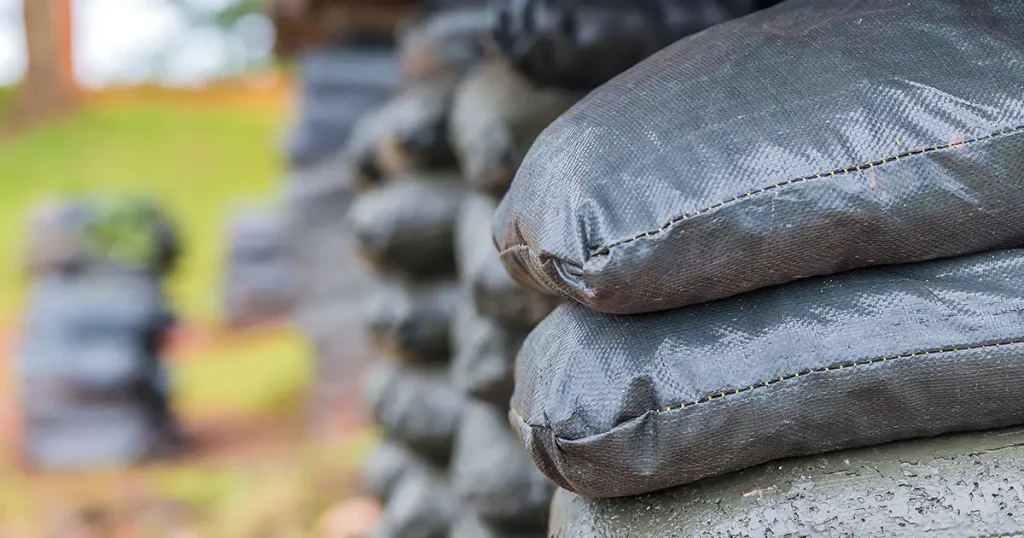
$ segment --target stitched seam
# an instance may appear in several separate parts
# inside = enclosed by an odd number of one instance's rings
[[[689,214],[684,214],[671,219],[657,229],[641,233],[630,238],[622,240],[606,246],[598,247],[592,252],[591,257],[599,257],[609,255],[612,249],[647,238],[661,234],[677,223],[705,214],[729,204],[754,197],[765,193],[781,189],[790,185],[865,171],[899,161],[904,158],[926,154],[948,149],[960,147],[1014,133],[1024,131],[1023,125],[967,140],[911,151],[874,161],[849,167],[836,169],[788,180],[766,187],[750,191],[710,205],[705,209],[701,209]]]
[[[807,370],[792,374],[782,376],[743,388],[720,392],[716,392],[694,401],[673,405],[660,409],[651,409],[647,413],[665,413],[689,409],[729,397],[766,388],[795,379],[816,374],[850,370],[855,368],[890,362],[904,359],[998,348],[1024,344],[1024,339],[962,347],[954,347],[916,352],[888,357],[858,361],[820,368]],[[546,426],[529,424],[517,409],[512,408],[512,412],[526,425],[535,428],[550,428]]]

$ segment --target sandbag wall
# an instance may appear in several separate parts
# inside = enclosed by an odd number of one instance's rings
[[[1024,531],[1019,488],[1024,457],[1016,447],[1024,420],[1024,403],[1015,395],[1024,379],[1024,198],[1018,193],[1024,154],[1024,13],[1010,2],[933,0],[901,4],[869,0],[851,8],[823,0],[792,0],[683,39],[595,90],[552,124],[532,147],[495,215],[494,232],[501,261],[516,282],[566,300],[531,332],[519,353],[510,416],[533,463],[560,487],[551,520],[551,536],[824,535],[828,536],[1017,535]]]
[[[343,411],[359,405],[358,383],[354,382],[373,357],[370,343],[360,328],[369,275],[351,254],[355,248],[346,215],[354,193],[353,177],[341,154],[357,122],[367,111],[387,99],[398,85],[400,68],[393,40],[370,35],[349,37],[330,46],[304,52],[298,59],[301,87],[295,126],[288,140],[287,152],[291,167],[285,186],[285,240],[294,286],[290,289],[294,320],[309,341],[315,362],[315,382],[309,404],[311,422],[315,428],[333,428],[337,420],[349,420]]]
[[[135,200],[113,203],[76,199],[45,205],[34,215],[27,255],[31,287],[17,361],[22,420],[22,457],[30,464],[46,470],[84,470],[126,464],[178,454],[187,444],[171,409],[170,389],[161,354],[174,317],[161,289],[163,277],[171,270],[179,253],[175,228],[155,206]]]

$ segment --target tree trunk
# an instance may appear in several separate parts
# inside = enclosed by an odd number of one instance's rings
[[[21,121],[30,121],[70,110],[77,104],[79,95],[73,72],[71,0],[23,0],[23,10],[27,57],[27,69],[16,99],[14,111],[15,118]]]

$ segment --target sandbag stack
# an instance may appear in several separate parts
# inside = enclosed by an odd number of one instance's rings
[[[316,379],[310,400],[310,418],[315,428],[331,428],[336,420],[335,413],[358,403],[358,385],[353,382],[373,356],[370,344],[359,329],[369,276],[352,256],[355,241],[345,217],[354,194],[353,178],[341,154],[356,124],[366,111],[387,99],[400,80],[400,67],[393,40],[369,34],[332,40],[331,45],[304,51],[298,59],[301,87],[295,126],[289,138],[287,151],[291,168],[285,187],[285,239],[294,286],[292,290],[293,316],[300,330],[306,335],[314,355]]]
[[[46,204],[33,216],[27,260],[32,282],[17,367],[23,420],[22,455],[28,463],[47,470],[77,470],[134,463],[142,460],[176,454],[186,445],[171,409],[168,382],[161,355],[168,330],[174,325],[174,317],[161,289],[161,278],[171,270],[178,255],[178,240],[171,222],[153,205],[140,200],[74,200]]]
[[[933,0],[898,3],[876,0],[841,5],[821,0],[792,0],[681,40],[591,93],[551,125],[534,144],[497,211],[493,229],[501,260],[513,279],[532,290],[570,299],[531,331],[518,355],[510,418],[535,465],[562,489],[554,505],[550,534],[556,537],[798,534],[900,537],[938,531],[950,535],[1010,535],[1024,531],[1024,500],[1016,494],[1023,454],[1015,448],[1024,422],[1024,403],[1015,395],[1024,378],[1024,199],[1019,188],[1024,166],[1024,13],[1010,2]]]
[[[452,383],[448,371],[453,352],[450,333],[461,293],[456,277],[455,227],[466,193],[448,137],[449,114],[455,92],[467,66],[480,58],[474,44],[485,24],[471,25],[454,34],[440,31],[451,17],[464,18],[469,8],[436,11],[413,25],[401,36],[404,83],[387,101],[360,120],[343,154],[361,190],[347,213],[356,242],[355,252],[376,275],[367,310],[366,331],[383,357],[366,378],[365,393],[370,414],[386,438],[364,469],[364,488],[386,504],[375,536],[382,538],[446,538],[461,511],[449,474],[457,433],[467,410],[465,397]]]
[[[516,440],[506,418],[513,385],[513,362],[526,334],[557,305],[557,299],[523,289],[514,283],[503,269],[491,237],[490,226],[499,198],[505,193],[530,144],[547,125],[580,98],[576,93],[539,89],[502,61],[490,60],[473,69],[458,85],[450,118],[450,138],[463,178],[472,191],[460,207],[456,228],[455,255],[460,284],[457,310],[452,328],[454,355],[450,370],[453,382],[470,400],[457,433],[451,469],[452,488],[464,508],[450,536],[460,538],[545,536],[549,505],[555,486],[534,467]]]
[[[273,211],[252,206],[239,209],[231,220],[227,239],[228,253],[222,300],[224,318],[229,326],[242,327],[283,321],[290,316],[295,294],[295,284],[287,249],[285,223],[281,215]]]

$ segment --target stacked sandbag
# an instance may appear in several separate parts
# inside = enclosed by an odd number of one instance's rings
[[[452,537],[544,537],[554,485],[534,467],[506,420],[512,392],[514,359],[527,333],[557,305],[557,299],[526,290],[513,283],[502,266],[489,230],[499,197],[506,191],[527,149],[541,130],[580,97],[573,93],[538,89],[502,61],[491,60],[473,69],[460,83],[455,95],[449,122],[449,135],[464,180],[471,190],[458,212],[454,248],[461,288],[452,333],[454,356],[450,369],[452,382],[470,399],[457,433],[451,467],[452,488],[464,508],[452,531]]]
[[[241,327],[285,320],[290,315],[295,296],[295,284],[287,248],[285,223],[281,214],[248,206],[236,213],[231,221],[227,240],[228,244],[227,265],[223,288],[223,315],[229,326]]]
[[[172,224],[153,204],[139,200],[77,200],[48,204],[35,214],[30,251],[31,287],[17,361],[23,427],[22,454],[28,463],[47,470],[75,470],[129,464],[151,458],[177,454],[186,443],[171,410],[169,386],[161,354],[174,317],[161,289],[161,276],[173,265],[178,252]]]
[[[354,240],[346,215],[354,193],[353,178],[348,165],[340,154],[363,114],[385,100],[399,83],[400,67],[393,40],[368,34],[332,40],[329,46],[303,51],[297,61],[301,88],[297,105],[295,125],[289,137],[288,152],[291,169],[285,185],[285,244],[292,275],[293,318],[310,343],[315,363],[315,382],[309,404],[313,427],[333,428],[335,414],[359,401],[355,380],[372,357],[371,345],[359,327],[369,277],[352,255]]]
[[[460,177],[447,135],[448,117],[463,66],[442,64],[412,73],[406,72],[403,84],[385,103],[363,116],[341,156],[351,168],[359,191],[347,214],[355,244],[350,256],[361,260],[374,274],[366,304],[364,330],[381,358],[365,378],[364,393],[370,414],[385,439],[364,470],[364,489],[384,503],[383,518],[374,535],[380,538],[446,538],[461,509],[449,476],[456,440],[466,409],[466,396],[452,384],[448,369],[454,352],[450,336],[462,292],[456,278],[455,228],[466,189]],[[429,19],[415,23],[407,32],[430,47],[447,34],[428,31]],[[408,56],[420,47],[403,47],[403,65],[415,61]]]
[[[1024,168],[1024,13],[1004,1],[976,2],[967,16],[962,1],[934,0],[895,4],[881,0],[842,5],[820,0],[790,0],[775,7],[713,28],[670,46],[593,92],[552,124],[532,147],[496,215],[494,233],[503,263],[515,280],[534,290],[568,298],[529,335],[519,355],[510,418],[535,465],[564,490],[552,516],[554,536],[812,535],[909,536],[931,531],[999,535],[1020,534],[1019,500],[1009,490],[1023,461],[1010,432],[940,437],[1024,425],[1024,404],[1013,394],[1024,378],[1024,198],[1017,187]]]

